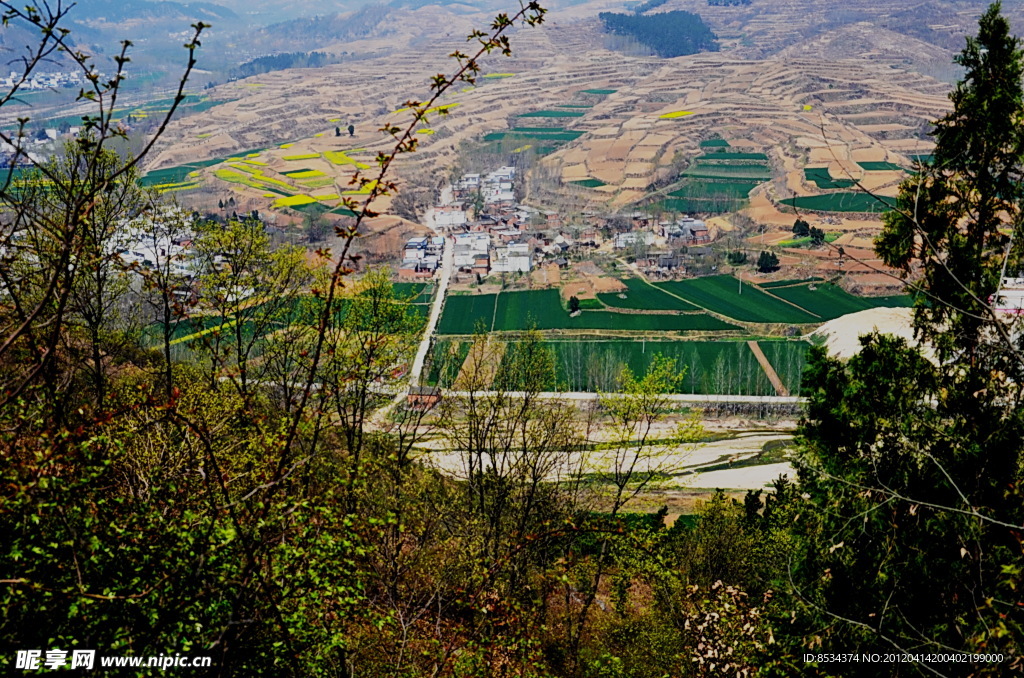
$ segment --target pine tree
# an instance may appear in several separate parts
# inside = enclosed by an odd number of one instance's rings
[[[803,545],[792,574],[794,603],[802,609],[804,625],[791,626],[793,634],[820,632],[822,647],[842,647],[849,652],[1003,652],[1007,663],[942,665],[907,665],[905,675],[1004,675],[1023,664],[1019,639],[1024,631],[1024,610],[1017,603],[1022,582],[1020,525],[1024,524],[1021,462],[1024,457],[1024,391],[1019,324],[991,309],[1004,264],[1015,272],[1021,257],[1007,233],[1019,242],[1022,193],[1018,182],[1024,167],[1024,99],[1021,88],[1024,57],[997,2],[981,18],[978,31],[955,61],[964,67],[964,77],[950,96],[954,109],[935,124],[935,162],[904,182],[894,211],[889,213],[875,249],[887,264],[920,278],[913,322],[918,337],[936,348],[936,360],[899,338],[874,334],[862,338],[862,351],[847,362],[828,357],[822,347],[813,348],[804,385],[811,397],[801,432],[800,483],[807,499],[799,526]],[[858,675],[891,675],[891,668],[861,666]]]

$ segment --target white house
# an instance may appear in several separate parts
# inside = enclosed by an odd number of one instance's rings
[[[632,231],[630,232],[622,233],[615,236],[614,248],[619,249],[625,249],[633,246],[639,243],[649,246],[654,242],[655,238],[654,234],[649,231]]]
[[[532,268],[532,258],[529,245],[522,243],[516,243],[505,247],[497,248],[491,262],[491,268],[492,272],[520,272],[524,273],[529,272]]]

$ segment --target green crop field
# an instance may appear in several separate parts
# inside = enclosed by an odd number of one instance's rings
[[[199,161],[179,166],[161,169],[149,172],[138,180],[139,186],[148,187],[170,183],[180,183],[185,181],[190,173],[220,163],[224,159],[210,159],[212,160]]]
[[[727,164],[714,162],[698,161],[682,172],[683,176],[697,178],[720,179],[748,179],[761,182],[769,180],[771,175],[770,169],[764,164]]]
[[[646,310],[697,311],[696,307],[640,280],[635,278],[630,278],[623,280],[627,287],[624,300],[616,293],[599,294],[598,297],[607,307]]]
[[[768,159],[764,153],[754,152],[724,151],[711,151],[704,154],[697,159],[700,160],[756,160],[767,161]]]
[[[618,91],[614,89],[587,89],[582,91],[582,93],[596,95],[610,95]]]
[[[541,110],[518,115],[521,118],[570,118],[583,117],[584,113],[582,112],[559,110]]]
[[[397,282],[392,284],[394,296],[399,299],[410,299],[414,303],[428,303],[431,299],[433,291],[433,285],[428,286],[426,283],[417,283]]]
[[[788,287],[778,287],[771,290],[772,294],[795,304],[819,316],[824,320],[830,320],[840,316],[861,311],[878,306],[871,298],[853,296],[834,284],[814,284],[815,289],[811,289],[812,284],[807,284]]]
[[[433,345],[429,361],[429,369],[427,377],[427,383],[432,386],[439,386],[443,388],[449,388],[454,384],[463,363],[468,355],[472,342],[468,340],[440,340]]]
[[[618,388],[622,367],[627,367],[635,374],[643,375],[657,355],[675,359],[677,367],[683,376],[675,391],[682,393],[753,395],[775,395],[775,391],[748,345],[742,341],[580,340],[576,341],[551,341],[546,344],[554,352],[558,389],[569,391],[611,391]],[[808,344],[798,341],[762,341],[760,346],[782,380],[791,390],[798,389]],[[506,349],[506,356],[513,354]]]
[[[729,147],[730,145],[728,141],[724,139],[707,139],[699,142],[699,148],[720,148]]]
[[[813,243],[813,239],[809,236],[799,237],[781,241],[775,244],[781,247],[801,247]],[[830,232],[825,234],[824,242],[829,243],[835,242],[843,235],[838,232]]]
[[[904,169],[899,165],[894,163],[882,161],[866,161],[857,163],[864,171],[877,171],[900,170]]]
[[[810,277],[808,278],[773,281],[758,283],[758,286],[764,289],[771,289],[799,285],[807,283],[823,281],[823,278],[817,277]]]
[[[836,179],[832,177],[827,167],[819,167],[815,168],[805,168],[804,172],[806,180],[813,183],[820,189],[826,190],[831,189],[840,189],[849,188],[855,184],[854,180],[845,178]]]
[[[761,182],[755,181],[710,181],[688,178],[682,181],[675,190],[669,193],[669,197],[662,201],[662,207],[667,210],[685,212],[726,212],[741,208],[746,202],[748,194]]]
[[[472,334],[480,321],[485,329],[497,331],[554,330],[675,331],[713,331],[734,330],[739,328],[703,313],[652,315],[619,313],[611,311],[585,310],[577,317],[571,317],[563,307],[557,289],[535,291],[509,292],[493,295],[477,295],[453,296],[448,298],[439,325],[439,334]]]
[[[895,203],[895,199],[882,197],[881,200],[863,193],[840,192],[814,196],[802,196],[780,200],[781,204],[788,205],[800,209],[816,211],[839,212],[877,213],[883,212],[889,209],[889,204]]]
[[[743,284],[741,293],[737,278],[727,275],[718,275],[676,282],[662,283],[658,286],[710,311],[716,312],[739,321],[763,323],[783,323],[796,324],[821,322],[821,319],[774,297],[748,284]]]
[[[480,295],[448,296],[445,302],[444,310],[438,324],[438,334],[472,334],[477,330],[477,326],[480,322],[484,329],[489,331],[493,323],[496,294]]]
[[[554,131],[523,131],[522,128],[514,128],[506,132],[494,132],[486,134],[482,140],[486,142],[502,141],[510,139],[518,143],[525,139],[537,139],[545,141],[560,141],[565,142],[572,141],[583,135],[583,132],[558,130]]]
[[[740,209],[746,205],[744,201],[735,199],[718,197],[713,199],[669,198],[653,204],[654,208],[662,211],[689,214],[707,213],[712,214],[731,212]]]
[[[596,188],[607,185],[605,183],[593,178],[588,178],[588,179],[573,181],[569,182],[569,183],[582,186],[589,188]]]

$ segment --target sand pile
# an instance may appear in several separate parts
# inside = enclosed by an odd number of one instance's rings
[[[913,335],[912,320],[913,308],[876,308],[842,316],[824,324],[815,331],[813,335],[824,336],[830,354],[838,357],[847,358],[859,352],[861,348],[860,336],[876,330],[882,333],[891,334],[904,338],[912,345],[919,345]],[[927,348],[924,354],[930,358],[933,352]]]

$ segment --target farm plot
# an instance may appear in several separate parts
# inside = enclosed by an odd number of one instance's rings
[[[771,289],[783,287],[787,287],[823,281],[823,278],[817,277],[811,277],[802,279],[782,280],[759,283],[757,285],[763,289]]]
[[[772,296],[747,283],[743,283],[741,287],[736,278],[728,275],[720,275],[659,284],[664,289],[706,309],[740,321],[762,323],[783,323],[798,324],[822,322],[822,319]]]
[[[727,330],[736,328],[705,314],[646,315],[617,313],[609,311],[583,311],[578,317],[570,317],[563,307],[557,290],[550,289],[537,291],[504,293],[498,295],[494,318],[494,331],[524,331],[535,327],[540,330],[577,329],[633,331],[660,331]]]
[[[473,295],[448,297],[439,325],[438,334],[472,334],[480,322],[485,330],[496,331],[557,330],[597,330],[646,332],[657,331],[719,331],[740,329],[704,313],[648,315],[584,309],[578,317],[571,317],[563,307],[558,290],[548,289],[538,291],[508,292],[495,295]]]
[[[728,141],[724,139],[709,139],[707,140],[703,140],[699,142],[699,148],[722,148],[731,147]]]
[[[797,285],[773,288],[770,292],[826,319],[832,319],[847,314],[878,307],[909,307],[914,303],[910,295],[897,295],[874,297],[863,297],[852,295],[834,284],[808,283]]]
[[[579,185],[588,188],[598,188],[606,185],[605,183],[599,180],[591,178],[573,181],[569,182],[570,184]]]
[[[436,342],[432,348],[429,360],[429,368],[427,376],[428,385],[448,388],[452,386],[458,375],[461,367],[469,353],[473,341],[463,340],[442,340]]]
[[[433,286],[425,283],[418,283],[396,282],[392,286],[395,298],[404,300],[407,299],[416,304],[422,304],[431,302],[433,292]]]
[[[554,128],[542,130],[537,128],[513,128],[505,132],[494,132],[486,134],[482,139],[486,142],[491,142],[508,140],[519,141],[537,139],[545,141],[562,142],[573,141],[583,135],[583,132],[567,130],[560,128]]]
[[[541,110],[522,114],[517,117],[524,118],[576,118],[584,116],[584,112],[560,110]]]
[[[761,182],[755,181],[723,181],[688,178],[680,182],[677,189],[669,193],[669,197],[662,201],[662,207],[670,211],[716,213],[734,211],[743,207],[750,192]]]
[[[804,169],[804,174],[807,181],[814,183],[816,187],[823,190],[838,189],[843,189],[852,187],[855,183],[852,179],[836,179],[831,176],[828,167],[817,167],[811,168],[809,167]]]
[[[879,161],[864,161],[856,163],[865,171],[890,171],[895,170],[900,171],[904,169],[899,165],[891,162]]]
[[[643,375],[657,355],[674,359],[682,378],[674,389],[680,393],[752,395],[774,395],[775,391],[750,348],[742,341],[579,340],[546,342],[554,354],[557,376],[557,389],[567,391],[612,391],[618,388],[623,367],[627,367],[636,375]],[[760,346],[787,387],[798,390],[808,344],[796,341],[760,341]]]
[[[770,169],[765,164],[731,164],[719,163],[697,160],[693,165],[682,172],[683,176],[695,178],[724,179],[747,179],[761,182],[771,179]]]
[[[865,310],[877,306],[868,298],[853,296],[837,286],[830,284],[810,284],[773,288],[771,294],[791,302],[819,316],[825,320],[830,320],[840,316]]]
[[[482,295],[448,296],[444,303],[445,307],[439,322],[437,330],[439,334],[453,334],[466,335],[474,333],[479,325],[489,331],[493,325],[495,305],[497,295],[491,294]]]
[[[765,153],[755,152],[725,151],[712,151],[706,153],[698,159],[703,160],[757,160],[767,162],[768,159]]]
[[[145,187],[156,187],[167,184],[179,184],[187,181],[191,173],[219,163],[224,159],[212,159],[210,160],[196,162],[174,167],[166,168],[149,172],[138,180],[139,185]]]
[[[865,193],[843,192],[811,196],[802,196],[780,200],[782,204],[805,210],[831,212],[881,213],[889,209],[889,204],[895,203],[895,198],[887,198],[883,196],[879,199]]]
[[[636,278],[629,278],[622,281],[628,289],[624,294],[625,298],[620,298],[620,294],[610,293],[598,294],[598,299],[606,305],[615,308],[646,310],[693,311],[699,310],[694,306]]]

